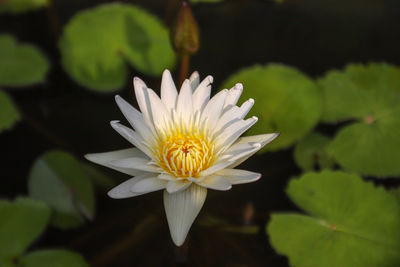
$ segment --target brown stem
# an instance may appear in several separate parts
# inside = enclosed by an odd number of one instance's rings
[[[49,0],[46,9],[46,14],[52,31],[56,40],[58,40],[60,36],[61,30],[59,19],[57,13],[51,0]]]
[[[185,53],[182,53],[180,59],[180,71],[179,80],[179,84],[181,84],[183,83],[185,79],[187,79],[189,73],[190,59],[190,55]]]

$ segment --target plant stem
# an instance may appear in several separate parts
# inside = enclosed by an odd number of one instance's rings
[[[180,59],[180,71],[179,80],[179,84],[181,84],[183,83],[185,79],[187,79],[189,73],[190,59],[190,55],[186,53],[182,53]]]

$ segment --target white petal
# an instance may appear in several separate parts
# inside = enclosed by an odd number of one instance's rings
[[[210,98],[211,89],[211,85],[213,82],[213,77],[211,76],[207,76],[200,84],[196,89],[193,94],[193,112],[197,111],[202,112],[205,107],[207,104]]]
[[[190,228],[201,209],[203,205],[206,198],[207,193],[207,189],[202,187],[195,184],[192,184],[190,187],[183,191],[171,194],[164,190],[164,205],[169,227],[172,239],[176,246],[180,246],[183,244],[190,229]]]
[[[164,180],[169,181],[182,180],[187,178],[180,177],[176,177],[171,175],[167,173],[162,173],[158,175],[158,178]]]
[[[116,160],[110,162],[110,165],[117,168],[130,169],[143,171],[148,172],[152,172],[159,173],[163,171],[160,167],[153,165],[148,159],[135,157],[131,157],[127,158]]]
[[[147,87],[145,83],[139,78],[138,77],[134,77],[133,81],[134,85],[136,99],[138,103],[140,109],[144,117],[144,118],[148,120],[148,122],[153,122],[152,118],[150,102],[148,95]]]
[[[254,100],[252,99],[247,100],[249,101],[244,102],[240,108],[236,106],[232,106],[227,110],[225,111],[218,121],[214,132],[217,135],[221,134],[221,133],[225,128],[229,126],[235,122],[240,120],[244,118],[250,110],[253,105],[254,105]]]
[[[154,137],[153,133],[145,122],[143,118],[143,115],[131,105],[118,95],[116,95],[115,98],[117,104],[127,120],[130,124],[142,137],[152,141],[153,143]]]
[[[133,185],[131,186],[130,190],[135,193],[138,193],[143,194],[152,192],[160,190],[165,188],[168,182],[164,180],[159,179],[156,177],[151,177],[139,181]]]
[[[170,72],[169,70],[164,70],[162,77],[161,86],[161,99],[165,106],[168,110],[175,109],[176,105],[177,97],[178,95],[176,87]]]
[[[226,128],[225,129],[222,133],[222,134],[218,136],[217,145],[217,149],[218,151],[222,149],[223,150],[227,148],[241,135],[257,122],[258,118],[254,116],[253,117],[246,120],[242,120],[234,122],[234,123]]]
[[[244,170],[236,169],[223,169],[214,174],[222,176],[229,181],[232,185],[248,183],[256,181],[261,178],[261,174]]]
[[[251,154],[251,155],[258,151],[262,147],[260,143],[240,143],[232,146],[223,153],[218,160],[228,160],[232,162],[233,162],[246,156]]]
[[[164,131],[164,132],[168,130],[169,125],[171,125],[171,122],[169,113],[167,109],[156,93],[152,90],[148,88],[148,94],[150,101],[152,113],[152,116],[155,128]]]
[[[169,193],[174,193],[179,192],[183,190],[184,190],[190,186],[192,182],[190,180],[184,179],[183,180],[179,180],[169,181],[167,185],[166,189],[168,192]]]
[[[110,123],[114,130],[115,130],[128,141],[132,144],[137,147],[141,150],[151,158],[153,158],[153,153],[146,147],[146,143],[145,142],[140,135],[139,136],[136,132],[129,128],[119,123],[119,121],[111,121]]]
[[[192,94],[192,90],[190,85],[190,81],[186,79],[182,85],[181,90],[180,90],[177,102],[177,113],[179,117],[184,119],[185,122],[188,122],[191,117],[193,113]]]
[[[108,196],[116,199],[127,198],[137,196],[143,194],[141,193],[137,193],[133,192],[129,189],[133,186],[140,181],[144,180],[145,179],[149,179],[149,174],[145,174],[143,175],[137,176],[130,179],[113,188],[113,189],[108,192]]]
[[[225,160],[227,161],[222,161],[216,164],[215,164],[208,168],[200,172],[199,175],[200,177],[204,176],[208,176],[212,174],[233,164],[233,161]]]
[[[237,103],[243,91],[243,87],[242,84],[238,83],[236,85],[229,90],[228,95],[226,101],[225,100],[224,111],[225,111],[229,108]]]
[[[222,113],[223,107],[227,96],[228,90],[224,89],[215,95],[208,103],[204,109],[201,115],[201,121],[207,121],[207,125],[208,129],[213,130],[217,123]]]
[[[213,176],[209,176],[200,183],[198,184],[201,186],[207,187],[207,188],[216,190],[225,191],[230,190],[232,187],[231,183],[224,177],[223,176],[211,175]]]
[[[196,71],[192,73],[189,79],[193,93],[195,91],[198,86],[200,82],[200,77],[198,72]]]
[[[124,173],[135,176],[144,173],[141,171],[116,167],[111,165],[109,162],[131,157],[143,158],[147,160],[149,159],[147,155],[146,155],[140,150],[136,148],[128,148],[130,149],[126,149],[108,152],[100,153],[86,154],[85,157],[88,160],[97,164],[111,168],[121,172]]]
[[[279,136],[279,133],[273,133],[269,134],[266,134],[253,136],[241,137],[234,145],[234,146],[239,145],[245,143],[258,143],[260,144],[260,148],[240,158],[237,158],[232,165],[229,166],[229,168],[233,168],[239,165],[250,157],[259,150]]]

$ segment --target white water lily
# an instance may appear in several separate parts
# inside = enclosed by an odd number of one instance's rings
[[[164,190],[164,205],[172,239],[177,246],[182,245],[190,228],[202,207],[207,195],[207,189],[229,190],[233,185],[254,182],[260,178],[262,174],[234,168],[244,161],[278,136],[278,133],[239,137],[257,121],[257,117],[244,119],[254,103],[253,99],[246,100],[240,107],[236,105],[243,89],[242,84],[237,84],[229,90],[224,89],[210,99],[211,85],[214,79],[209,75],[201,83],[197,72],[193,73],[189,79],[185,80],[178,94],[170,72],[165,69],[161,84],[161,98],[140,79],[134,78],[135,95],[141,112],[134,108],[119,96],[115,98],[120,109],[135,131],[115,121],[111,121],[111,126],[135,147],[116,151],[85,155],[88,160],[130,175],[134,177],[112,189],[108,194],[112,198],[128,198],[159,190]]]

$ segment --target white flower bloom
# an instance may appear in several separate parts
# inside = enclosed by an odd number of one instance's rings
[[[112,189],[108,194],[111,198],[126,198],[164,189],[164,204],[172,239],[177,246],[182,245],[192,224],[197,216],[205,201],[208,189],[229,190],[232,185],[253,182],[260,178],[262,174],[234,168],[244,161],[278,136],[278,133],[239,137],[257,121],[257,117],[244,119],[254,103],[253,99],[246,100],[239,108],[236,104],[243,90],[242,84],[237,84],[229,90],[224,89],[210,99],[211,86],[213,79],[210,75],[200,83],[197,71],[184,83],[178,93],[169,71],[164,70],[161,86],[161,99],[138,78],[134,78],[135,95],[141,112],[134,108],[119,96],[115,98],[120,109],[135,131],[122,125],[117,121],[111,121],[111,126],[134,146],[127,149],[103,153],[85,155],[87,159],[98,164],[109,167],[134,177]]]

